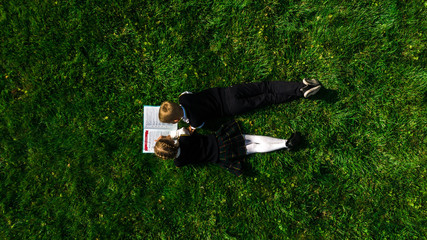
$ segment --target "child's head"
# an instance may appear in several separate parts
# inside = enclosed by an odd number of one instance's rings
[[[161,104],[159,112],[159,119],[161,122],[168,123],[177,123],[183,117],[183,113],[182,109],[179,104],[173,102],[167,101],[166,101]]]
[[[163,159],[174,159],[177,154],[178,150],[178,144],[175,144],[174,140],[173,140],[169,137],[163,137],[157,141],[155,145],[154,150],[155,155]]]

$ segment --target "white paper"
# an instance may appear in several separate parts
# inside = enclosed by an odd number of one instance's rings
[[[159,121],[158,117],[158,113],[161,106],[144,106],[144,122],[143,141],[143,145],[142,147],[143,153],[154,153],[155,140],[160,136],[168,136],[170,133],[170,131],[176,131],[178,127],[178,124],[163,123]]]
[[[144,129],[143,146],[143,152],[146,153],[154,153],[155,140],[157,140],[159,136],[165,136],[169,135],[169,131],[167,130],[162,130],[146,129],[145,131]]]
[[[144,106],[144,129],[163,129],[176,130],[177,128],[177,124],[164,123],[160,122],[159,117],[159,112],[160,106]]]

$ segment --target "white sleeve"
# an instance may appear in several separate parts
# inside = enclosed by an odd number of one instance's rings
[[[180,136],[186,136],[190,135],[188,130],[187,129],[183,127],[184,128],[179,129],[175,131],[171,131],[169,135],[172,137],[170,138],[176,139]]]

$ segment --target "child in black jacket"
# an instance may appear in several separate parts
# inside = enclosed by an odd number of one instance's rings
[[[303,82],[288,82],[280,81],[251,83],[239,84],[235,86],[227,88],[212,88],[196,93],[185,92],[179,96],[179,104],[168,101],[162,103],[159,112],[159,121],[167,123],[176,123],[182,120],[190,125],[190,130],[203,127],[206,121],[226,116],[232,116],[248,112],[257,108],[289,101],[302,97],[306,98],[315,94],[320,90],[321,86],[319,82],[315,79],[303,79]]]
[[[157,156],[163,159],[173,159],[176,166],[180,167],[191,164],[208,163],[214,163],[226,169],[237,176],[242,175],[242,167],[241,163],[245,156],[254,153],[261,153],[275,151],[281,149],[286,149],[290,150],[295,148],[301,141],[301,135],[297,132],[293,134],[288,140],[256,135],[243,135],[237,123],[233,121],[221,127],[215,134],[205,135],[194,133],[190,135],[187,133],[183,135],[176,134],[173,136],[161,137],[157,140],[154,151]],[[186,131],[181,129],[176,132]]]

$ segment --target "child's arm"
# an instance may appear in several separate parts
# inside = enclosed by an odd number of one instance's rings
[[[170,133],[170,137],[173,139],[176,139],[181,136],[186,136],[191,135],[191,133],[188,129],[184,128],[182,128],[180,129],[175,131],[171,131]]]
[[[190,125],[188,128],[188,130],[191,136],[195,131],[197,129],[195,128]]]
[[[191,135],[194,131],[195,132],[196,129],[201,128],[205,125],[204,121],[200,126],[196,127],[190,125],[188,128],[188,129],[190,132]]]

